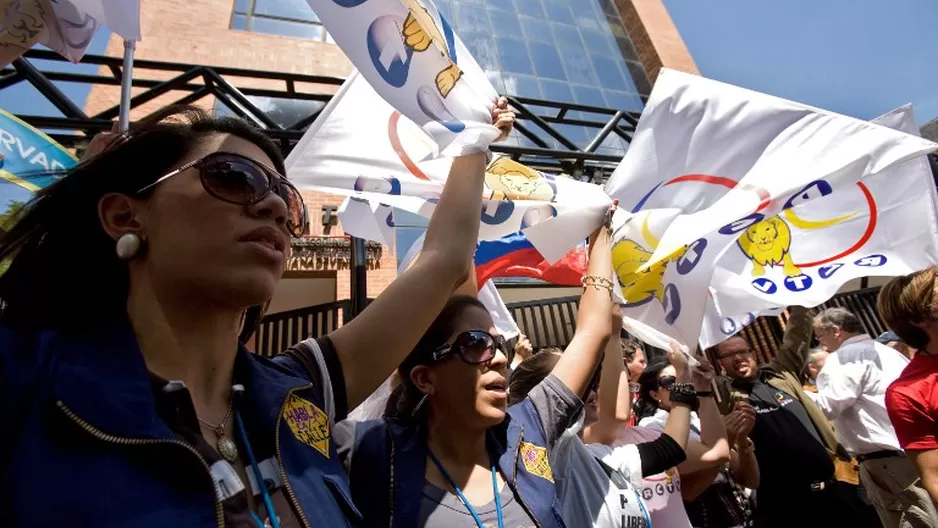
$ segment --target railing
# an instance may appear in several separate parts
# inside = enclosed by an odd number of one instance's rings
[[[580,296],[512,303],[506,305],[519,328],[522,332],[528,338],[535,349],[546,347],[556,347],[563,348],[571,341],[576,328],[576,316],[578,312]]]
[[[268,71],[167,62],[138,59],[134,64],[132,86],[137,89],[131,100],[131,109],[137,109],[158,99],[160,104],[194,104],[213,97],[236,115],[257,125],[279,144],[286,156],[304,132],[319,116],[323,107],[332,97],[332,93],[344,80],[340,78]],[[625,145],[630,142],[640,114],[620,110],[560,102],[517,97],[508,97],[518,116],[515,129],[525,140],[520,144],[500,143],[492,148],[534,168],[567,174],[579,179],[603,181],[619,162],[623,154],[603,147],[603,143],[609,136],[617,136]],[[102,70],[94,74],[38,69],[32,60],[66,62],[64,58],[51,51],[32,49],[0,72],[0,91],[27,81],[64,116],[18,115],[20,119],[47,132],[64,147],[82,150],[95,133],[110,129],[119,109],[115,90],[114,105],[94,115],[85,114],[81,103],[72,100],[60,90],[56,83],[119,87],[123,75],[121,58],[86,54],[81,63],[103,66]],[[264,97],[279,100],[301,100],[319,102],[309,115],[297,115],[294,122],[286,126],[252,101],[251,97]],[[566,137],[561,130],[572,125],[589,129],[593,138],[587,145],[578,145]],[[310,93],[297,88],[312,85],[329,87],[324,92]]]
[[[319,337],[333,331],[346,322],[346,314],[351,310],[351,300],[342,300],[269,315],[264,317],[254,337],[254,351],[260,355],[269,356],[276,355],[299,342],[310,337]]]

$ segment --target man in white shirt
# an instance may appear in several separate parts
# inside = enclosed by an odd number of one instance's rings
[[[897,351],[875,341],[865,333],[859,319],[845,308],[829,308],[814,318],[813,325],[820,344],[830,352],[816,380],[818,390],[816,404],[833,423],[838,440],[860,463],[860,479],[886,528],[921,526],[938,527],[938,513],[921,483],[915,476],[915,468],[902,451],[884,405],[886,389],[902,372],[910,360]],[[922,510],[930,513],[930,521],[917,514]],[[900,482],[912,482],[912,486],[896,485]]]

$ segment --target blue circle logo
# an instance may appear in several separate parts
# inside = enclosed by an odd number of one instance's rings
[[[863,267],[878,267],[882,266],[887,262],[887,258],[883,255],[875,254],[860,259],[854,262],[855,265]]]
[[[763,214],[757,212],[749,215],[724,226],[718,230],[720,234],[727,235],[735,235],[744,231],[754,224],[762,221],[765,217]]]
[[[511,216],[515,209],[515,205],[513,201],[507,200],[483,200],[481,215],[481,221],[488,225],[498,225],[507,221]]]
[[[809,276],[805,274],[785,277],[784,282],[786,289],[793,292],[800,292],[809,289],[813,283],[813,279]]]
[[[684,254],[678,261],[676,267],[677,272],[681,275],[685,275],[693,270],[700,261],[706,248],[708,243],[705,238],[700,238],[688,246],[687,250]]]
[[[835,273],[845,265],[841,263],[836,263],[829,265],[823,266],[818,269],[819,276],[823,279],[827,279],[831,277]]]
[[[368,1],[369,0],[332,0],[335,4],[341,7],[346,8],[351,8],[359,6]]]
[[[368,29],[366,38],[368,52],[375,69],[385,82],[391,86],[399,88],[405,85],[408,78],[413,53],[413,49],[404,45],[401,39],[400,28],[402,21],[397,17],[390,15],[385,15],[374,20]]]
[[[668,284],[665,288],[662,300],[662,304],[665,315],[665,322],[669,325],[673,325],[681,313],[681,302],[678,288],[673,284]]]
[[[765,294],[773,294],[778,290],[777,286],[774,282],[769,279],[765,278],[758,278],[754,280],[753,279],[752,284],[756,289]]]

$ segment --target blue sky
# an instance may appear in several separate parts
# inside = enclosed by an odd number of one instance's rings
[[[870,119],[908,102],[914,103],[917,120],[922,124],[938,116],[938,32],[934,29],[938,16],[938,3],[934,0],[663,0],[702,74],[707,77],[864,119]]]
[[[0,108],[16,115],[29,115],[62,116],[61,112],[50,103],[31,85],[27,81],[23,81],[18,84],[0,91]],[[64,71],[76,73],[93,74],[97,73],[98,67],[93,65],[83,64],[74,65],[68,62],[31,60],[34,66],[43,71]],[[82,109],[90,91],[90,85],[84,84],[59,82],[55,84]],[[86,53],[100,55],[105,53],[107,43],[111,33],[107,28],[100,27]]]

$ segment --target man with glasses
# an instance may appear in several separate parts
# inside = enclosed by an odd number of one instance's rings
[[[833,458],[838,454],[847,455],[837,443],[832,429],[825,417],[803,390],[801,376],[809,353],[812,329],[810,316],[804,307],[790,307],[789,321],[777,354],[769,363],[760,367],[749,343],[741,335],[734,336],[719,344],[711,350],[726,374],[716,379],[723,412],[728,413],[736,401],[746,401],[756,409],[756,422],[749,436],[753,442],[761,476],[761,483],[757,493],[756,527],[792,527],[866,526],[835,483]]]
[[[903,451],[887,412],[885,400],[887,387],[898,378],[909,363],[909,359],[896,350],[877,342],[865,332],[859,318],[844,308],[828,308],[814,318],[813,325],[819,341],[831,353],[817,380],[818,393],[816,403],[829,419],[833,420],[838,439],[859,462],[861,480],[884,526],[890,528],[910,526],[938,527],[938,512],[917,476],[915,468]],[[892,485],[897,480],[903,482],[902,486]]]

